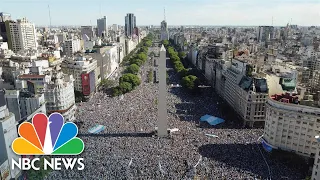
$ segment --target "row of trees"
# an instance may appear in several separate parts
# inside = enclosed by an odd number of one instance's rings
[[[139,50],[137,51],[135,55],[131,55],[126,59],[127,63],[127,66],[125,70],[124,69],[124,74],[120,77],[118,86],[112,88],[112,95],[115,96],[119,96],[119,95],[127,93],[133,90],[142,83],[138,75],[141,66],[146,62],[148,57],[147,55],[148,51],[148,46],[149,48],[152,44],[152,36],[150,33],[148,36],[144,38],[138,46]]]
[[[181,60],[181,59],[185,58],[186,54],[184,52],[180,52],[178,53],[171,45],[169,41],[165,40],[164,39],[163,43],[167,50],[168,55],[170,59],[174,66],[174,68],[179,74],[181,78],[181,82],[182,86],[193,92],[197,91],[199,83],[199,78],[198,80],[197,76],[193,75],[192,72],[185,68]]]

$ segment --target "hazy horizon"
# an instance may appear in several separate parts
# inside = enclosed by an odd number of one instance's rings
[[[284,26],[288,23],[300,26],[320,26],[320,0],[284,0],[280,1],[276,0],[263,1],[249,0],[235,1],[237,0],[227,0],[223,1],[213,0],[168,0],[156,1],[138,0],[134,1],[126,0],[111,1],[93,0],[87,1],[79,0],[2,0],[0,10],[0,12],[5,12],[10,14],[14,20],[24,17],[38,26],[49,26],[50,22],[48,5],[50,5],[51,17],[51,22],[52,26],[74,26],[89,25],[96,26],[96,19],[106,15],[108,20],[108,25],[115,24],[124,25],[124,18],[127,13],[134,13],[137,18],[137,26],[154,25],[159,25],[164,18],[164,6],[166,9],[166,19],[169,25],[176,26],[186,24],[183,26],[192,26],[192,24],[202,26],[254,26],[265,25]],[[34,8],[34,12],[29,10]]]

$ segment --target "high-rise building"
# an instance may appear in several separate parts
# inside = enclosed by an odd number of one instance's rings
[[[135,18],[134,14],[130,13],[128,13],[125,18],[125,34],[126,36],[131,37],[134,32],[134,28],[136,27],[136,16]]]
[[[95,36],[95,32],[92,26],[81,26],[81,34],[83,39],[84,39],[84,35],[86,35],[91,41]]]
[[[14,140],[14,139],[18,137],[17,130],[17,123],[16,123],[14,114],[10,112],[9,111],[6,105],[6,103],[4,95],[4,91],[0,91],[0,159],[1,175],[0,177],[6,179],[17,179],[21,173],[21,172],[22,171],[17,168],[13,169],[11,169],[12,165],[11,163],[12,163],[11,159],[13,159],[18,162],[19,156],[15,154],[12,150],[11,145]]]
[[[169,40],[169,34],[168,30],[167,23],[164,19],[161,23],[161,40]]]
[[[37,49],[37,41],[35,25],[27,20],[28,19],[24,18],[22,19],[18,19],[17,22],[11,21],[6,21],[5,23],[7,27],[8,31],[7,30],[8,43],[9,49],[11,49],[15,52],[26,49]]]
[[[100,37],[104,37],[104,38],[108,36],[108,31],[107,22],[107,18],[105,15],[103,18],[99,19],[97,19],[97,28],[98,36]]]
[[[6,21],[10,21],[11,19],[11,15],[7,13],[1,12],[0,15],[0,36],[2,36],[3,40],[3,42],[7,42],[8,38],[7,40],[7,31],[5,23]]]
[[[274,34],[274,27],[272,26],[259,26],[258,31],[257,38],[258,42],[266,42],[272,39]]]

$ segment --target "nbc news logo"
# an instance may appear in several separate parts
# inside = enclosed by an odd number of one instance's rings
[[[12,145],[12,149],[16,154],[21,155],[69,155],[78,155],[82,153],[84,149],[84,143],[80,138],[76,137],[78,133],[78,129],[76,125],[72,122],[68,122],[64,124],[64,119],[62,115],[58,113],[54,113],[49,116],[49,119],[45,114],[39,113],[32,118],[32,123],[26,122],[22,123],[19,127],[18,132],[20,136],[13,141]],[[44,158],[43,169],[47,171],[48,167],[54,170],[61,170],[62,163],[66,169],[73,169],[76,164],[78,164],[77,170],[83,170],[84,168],[83,158],[51,158],[50,161]],[[36,167],[36,162],[41,160],[39,158],[35,158],[31,160],[28,158],[20,158],[18,162],[12,159],[12,170],[16,167],[22,170],[30,170],[28,169],[40,170],[40,167]]]

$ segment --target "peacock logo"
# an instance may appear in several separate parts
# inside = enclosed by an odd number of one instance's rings
[[[64,124],[64,120],[63,116],[59,113],[54,113],[49,116],[49,119],[44,113],[38,113],[32,117],[32,123],[26,122],[22,123],[18,128],[18,132],[20,136],[13,141],[12,145],[12,149],[16,154],[21,155],[78,155],[82,153],[84,149],[84,143],[80,138],[76,137],[78,133],[78,129],[76,125],[72,122],[68,122]]]

